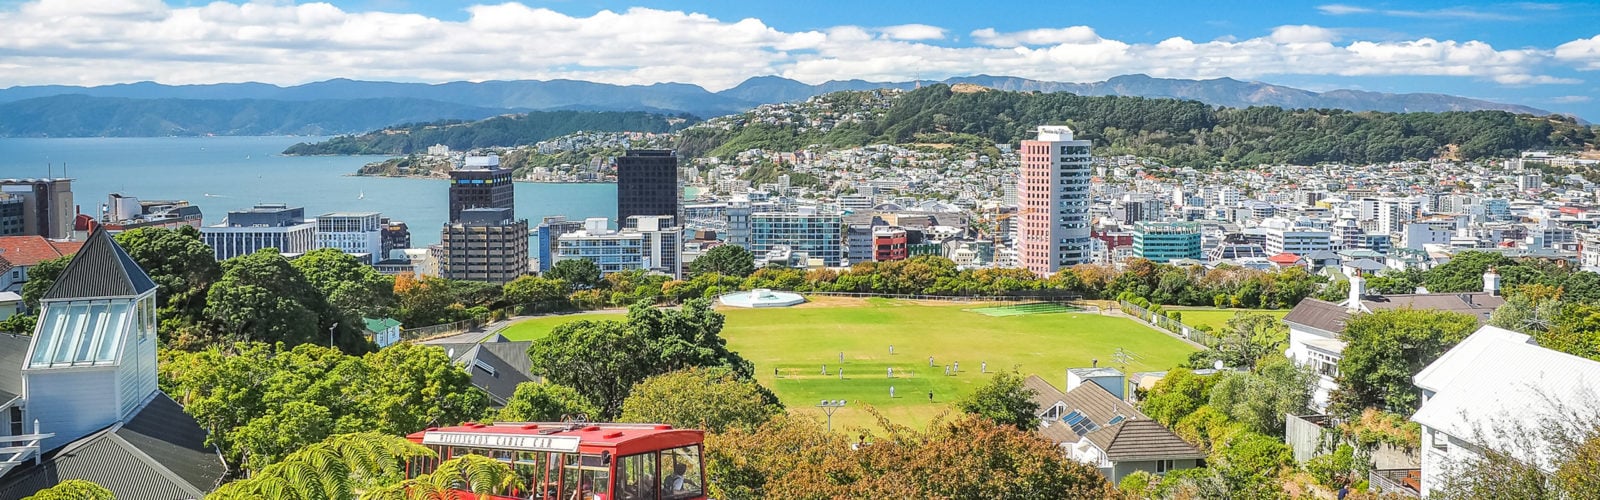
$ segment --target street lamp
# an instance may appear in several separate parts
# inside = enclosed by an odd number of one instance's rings
[[[827,416],[827,421],[828,429],[831,433],[831,418],[834,412],[847,405],[845,400],[821,400],[817,406],[818,408],[822,409]]]
[[[335,329],[340,325],[337,321],[329,328],[330,348],[334,348],[334,335]]]

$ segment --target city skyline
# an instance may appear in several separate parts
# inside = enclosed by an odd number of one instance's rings
[[[1592,28],[1600,13],[1591,2],[1523,3],[1275,3],[1273,9],[1214,9],[1181,3],[1014,14],[1028,5],[876,4],[737,5],[715,2],[556,2],[551,4],[375,1],[288,4],[219,2],[196,6],[155,1],[109,3],[99,6],[53,0],[0,2],[0,23],[17,28],[0,35],[0,86],[51,84],[91,85],[148,80],[175,84],[256,81],[286,85],[333,78],[432,82],[499,79],[579,79],[617,84],[689,83],[720,91],[750,77],[774,74],[810,83],[841,79],[902,81],[982,74],[1077,82],[1141,73],[1159,77],[1257,80],[1315,90],[1342,88],[1390,92],[1436,92],[1521,104],[1593,118],[1600,109],[1594,70],[1600,69],[1600,35]]]

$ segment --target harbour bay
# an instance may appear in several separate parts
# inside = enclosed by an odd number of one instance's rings
[[[447,218],[447,181],[437,179],[360,177],[352,175],[361,165],[385,158],[380,156],[285,156],[278,154],[293,143],[322,140],[318,137],[229,137],[91,138],[0,138],[0,178],[37,178],[49,175],[73,177],[74,200],[81,212],[97,216],[108,193],[116,192],[146,200],[167,199],[186,200],[202,209],[205,225],[220,223],[228,210],[245,209],[257,203],[282,203],[305,207],[308,216],[337,211],[375,211],[410,225],[414,248],[437,243],[440,228]],[[576,219],[588,217],[615,217],[615,184],[516,183],[516,214],[536,226],[544,216],[563,215]]]

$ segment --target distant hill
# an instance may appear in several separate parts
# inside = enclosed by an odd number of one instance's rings
[[[937,83],[955,84],[962,83],[1009,91],[1067,92],[1087,96],[1128,96],[1196,100],[1210,105],[1231,107],[1270,106],[1301,109],[1321,108],[1357,111],[1426,112],[1495,110],[1521,114],[1548,115],[1552,112],[1536,108],[1440,94],[1422,93],[1397,94],[1349,90],[1335,90],[1322,93],[1259,82],[1248,82],[1225,78],[1198,80],[1156,78],[1143,75],[1123,75],[1102,82],[1084,83],[1051,82],[1012,77],[980,75],[949,78]],[[918,82],[868,82],[860,80],[834,81],[813,85],[774,76],[753,78],[720,93],[745,100],[752,100],[764,94],[783,98],[775,102],[793,101],[840,90],[868,90],[878,88],[912,89],[918,86]]]
[[[1448,151],[1463,159],[1505,158],[1529,149],[1588,150],[1597,147],[1596,131],[1565,117],[1518,114],[1496,110],[1399,113],[1275,107],[1219,108],[1192,100],[1105,95],[1089,96],[1063,92],[967,91],[943,84],[931,84],[881,102],[863,101],[859,108],[849,107],[850,99],[834,99],[826,110],[831,114],[869,116],[864,120],[841,123],[829,130],[809,125],[805,120],[762,120],[750,115],[718,121],[737,125],[694,127],[681,133],[680,149],[726,156],[745,150],[789,151],[815,144],[844,147],[872,144],[945,143],[1014,144],[1030,136],[1039,124],[1067,124],[1077,131],[1077,138],[1093,141],[1099,154],[1129,154],[1158,159],[1171,166],[1200,168],[1287,163],[1305,165],[1327,162],[1363,164],[1429,159]]]
[[[205,100],[193,99],[141,99],[98,97],[79,95],[57,95],[0,103],[0,136],[21,137],[178,136],[211,134],[224,135],[325,135],[364,131],[392,124],[444,118],[479,119],[505,113],[509,110],[409,98],[377,98],[299,101],[279,101],[255,99]]]
[[[42,127],[9,119],[0,128],[0,135],[165,135],[169,134],[336,133],[369,130],[406,121],[429,121],[448,118],[475,119],[502,113],[535,110],[636,111],[666,114],[687,114],[706,118],[742,112],[761,104],[798,101],[829,92],[886,88],[910,89],[938,82],[872,82],[860,80],[833,81],[812,85],[776,76],[752,77],[737,86],[715,93],[690,84],[617,85],[573,80],[457,82],[434,84],[365,81],[337,79],[285,87],[260,83],[169,85],[146,82],[88,87],[64,86],[28,86],[0,89],[0,108],[15,113],[48,108],[53,120],[71,125]],[[964,83],[1011,91],[1067,92],[1088,96],[1131,96],[1188,99],[1215,106],[1242,107],[1330,108],[1358,111],[1416,112],[1498,110],[1521,114],[1548,115],[1548,110],[1439,94],[1393,94],[1348,90],[1316,92],[1276,85],[1227,79],[1189,80],[1130,75],[1092,83],[1062,83],[1010,77],[981,75],[946,79],[947,84]],[[221,114],[209,101],[248,101],[258,112],[246,115],[256,123],[197,122],[188,116]],[[158,104],[120,101],[69,101],[96,104],[91,110],[62,105],[65,101],[33,101],[37,99],[65,99],[65,95],[93,98],[169,101]],[[375,101],[353,104],[349,100],[391,99],[397,110],[367,110]],[[307,125],[305,114],[345,120],[345,124],[322,121]],[[108,114],[112,102],[121,108],[117,113]],[[117,124],[98,124],[111,116]],[[400,121],[377,123],[392,116]]]
[[[472,122],[453,120],[392,126],[358,135],[339,136],[322,142],[296,144],[285,150],[283,154],[298,155],[341,154],[406,154],[420,152],[435,144],[442,144],[457,150],[491,147],[507,147],[532,144],[545,139],[582,131],[613,132],[671,132],[695,122],[692,117],[633,112],[542,111],[496,117]]]

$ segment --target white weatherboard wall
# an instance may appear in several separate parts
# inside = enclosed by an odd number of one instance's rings
[[[30,419],[28,427],[33,419],[38,419],[43,432],[54,433],[55,437],[42,441],[41,450],[50,450],[113,424],[121,419],[121,394],[116,383],[116,367],[103,367],[66,369],[29,373],[25,379],[26,389],[29,395],[27,413]],[[32,428],[25,428],[25,432],[31,432]]]

